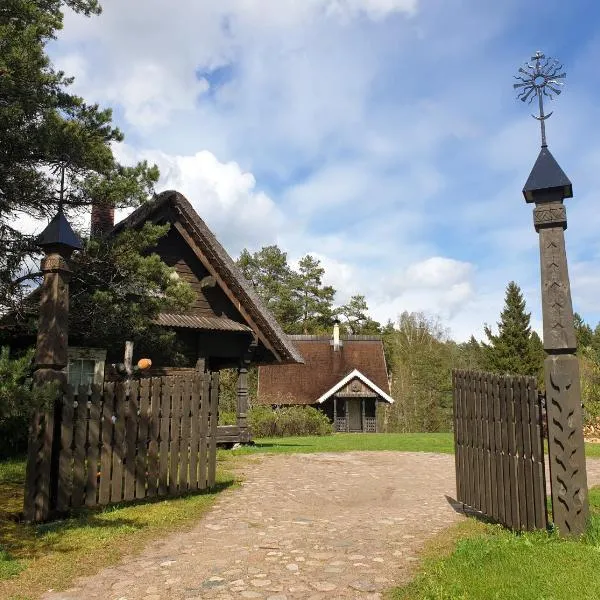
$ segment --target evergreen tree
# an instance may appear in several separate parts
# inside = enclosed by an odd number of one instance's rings
[[[539,388],[543,389],[545,385],[544,380],[544,362],[546,355],[541,338],[539,336],[536,331],[532,331],[530,338],[530,342],[534,363],[537,367],[537,373],[533,373],[537,378]]]
[[[297,279],[296,292],[301,311],[299,327],[302,334],[328,332],[334,317],[333,302],[335,291],[333,287],[323,285],[322,280],[324,273],[324,268],[320,266],[320,261],[310,255],[306,255],[299,262],[299,270]]]
[[[526,304],[519,286],[513,280],[507,286],[505,298],[505,304],[498,323],[498,335],[493,334],[489,326],[484,328],[489,343],[483,343],[483,354],[485,368],[490,371],[505,374],[517,374],[537,376],[539,369],[539,358],[534,355],[531,339],[530,314],[526,312]]]
[[[592,345],[594,334],[591,327],[587,324],[579,314],[575,311],[574,316],[574,324],[578,353],[582,350]]]
[[[73,79],[54,69],[46,53],[46,44],[55,38],[63,23],[63,9],[67,7],[88,16],[101,12],[97,0],[11,0],[2,2],[0,9],[0,313],[19,308],[23,298],[40,279],[37,271],[40,255],[34,238],[21,232],[14,224],[19,216],[25,215],[45,222],[56,213],[57,205],[62,204],[70,217],[77,217],[92,200],[118,206],[135,206],[147,198],[158,178],[158,170],[142,162],[132,168],[120,165],[114,158],[112,144],[123,139],[122,133],[111,124],[111,110],[104,110],[67,91]]]
[[[297,276],[289,266],[287,260],[287,254],[276,245],[264,247],[252,254],[245,248],[237,259],[237,264],[247,280],[251,282],[256,291],[266,305],[286,332],[292,332],[297,325],[301,313],[295,290]]]
[[[365,296],[358,294],[351,297],[348,303],[339,308],[337,313],[345,319],[345,326],[351,334],[366,335],[372,334],[373,335],[381,333],[381,325],[369,317],[368,312],[368,307]]]

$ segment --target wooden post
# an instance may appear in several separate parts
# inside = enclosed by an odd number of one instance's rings
[[[365,433],[365,422],[366,424],[365,418],[366,414],[365,409],[365,399],[361,397],[361,431]]]
[[[69,281],[71,273],[67,260],[75,249],[81,249],[81,243],[75,235],[61,210],[57,214],[38,238],[38,245],[44,249],[45,256],[41,264],[41,270],[44,276],[41,291],[39,319],[33,378],[34,386],[57,385],[60,395],[66,390],[67,376],[65,372],[68,362]],[[58,397],[45,409],[38,410],[33,416],[30,427],[24,508],[25,521],[42,521],[49,518],[52,507],[52,490],[58,476],[60,441],[60,422],[55,420],[56,414],[60,415],[60,401]]]
[[[337,398],[334,394],[333,398],[334,418],[334,432],[337,432]]]
[[[564,199],[572,196],[571,184],[547,149],[543,147],[524,191],[527,202],[535,202],[534,217],[534,226],[539,235],[544,348],[547,354],[544,365],[547,402],[548,439],[550,474],[554,523],[561,535],[578,536],[585,531],[588,514],[588,498],[585,453],[582,419],[579,362],[575,354],[576,346],[572,304],[564,235],[567,224],[566,208],[563,204]],[[535,185],[529,185],[530,181],[535,181]]]
[[[238,371],[237,394],[237,424],[239,431],[239,442],[250,442],[251,436],[248,426],[247,418],[248,406],[248,369],[251,363],[253,355],[257,345],[256,341],[253,341],[248,348],[240,360]]]
[[[346,427],[346,431],[348,434],[349,430],[349,407],[348,400],[346,397],[345,402],[345,407]]]

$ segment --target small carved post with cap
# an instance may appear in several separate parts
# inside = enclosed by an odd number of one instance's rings
[[[247,422],[248,402],[249,395],[248,390],[248,369],[251,363],[253,355],[257,345],[255,341],[249,347],[247,351],[240,360],[238,370],[237,393],[237,425],[239,429],[239,439],[243,442],[249,442],[251,437]]]
[[[56,382],[61,390],[66,384],[66,369],[68,361],[69,280],[71,272],[67,262],[73,251],[81,248],[81,244],[60,208],[56,215],[38,238],[38,244],[46,253],[40,265],[44,278],[41,288],[39,319],[33,378],[34,385],[39,387]],[[54,407],[50,406],[47,410],[39,409],[34,415],[30,426],[24,511],[25,518],[29,521],[42,521],[48,518],[50,509],[53,455],[56,446],[54,438]]]
[[[545,121],[553,113],[544,114],[542,97],[560,93],[561,80],[566,76],[558,62],[546,58],[541,52],[537,52],[532,61],[519,70],[518,82],[514,87],[521,90],[519,97],[524,101],[538,97],[540,116],[533,116],[540,121],[542,146],[540,152],[523,190],[525,201],[536,204],[533,212],[534,226],[539,235],[544,348],[547,354],[544,363],[549,456],[552,496],[553,520],[561,535],[574,536],[582,534],[585,530],[588,513],[587,483],[580,386],[579,363],[575,355],[576,343],[570,285],[568,273],[564,233],[567,226],[566,210],[562,200],[573,197],[572,184],[547,148]]]

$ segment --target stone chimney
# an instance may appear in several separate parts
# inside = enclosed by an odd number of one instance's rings
[[[114,207],[108,204],[94,202],[92,205],[90,233],[90,237],[95,238],[103,237],[114,228],[114,221],[115,211]]]
[[[333,349],[335,352],[339,351],[341,345],[340,338],[339,320],[335,319],[337,320],[334,320],[333,333],[333,339],[332,341]]]

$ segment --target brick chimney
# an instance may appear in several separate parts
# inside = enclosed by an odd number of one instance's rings
[[[94,202],[92,205],[91,219],[90,236],[93,238],[97,238],[105,236],[114,226],[114,219],[115,211],[114,207],[108,204]]]

